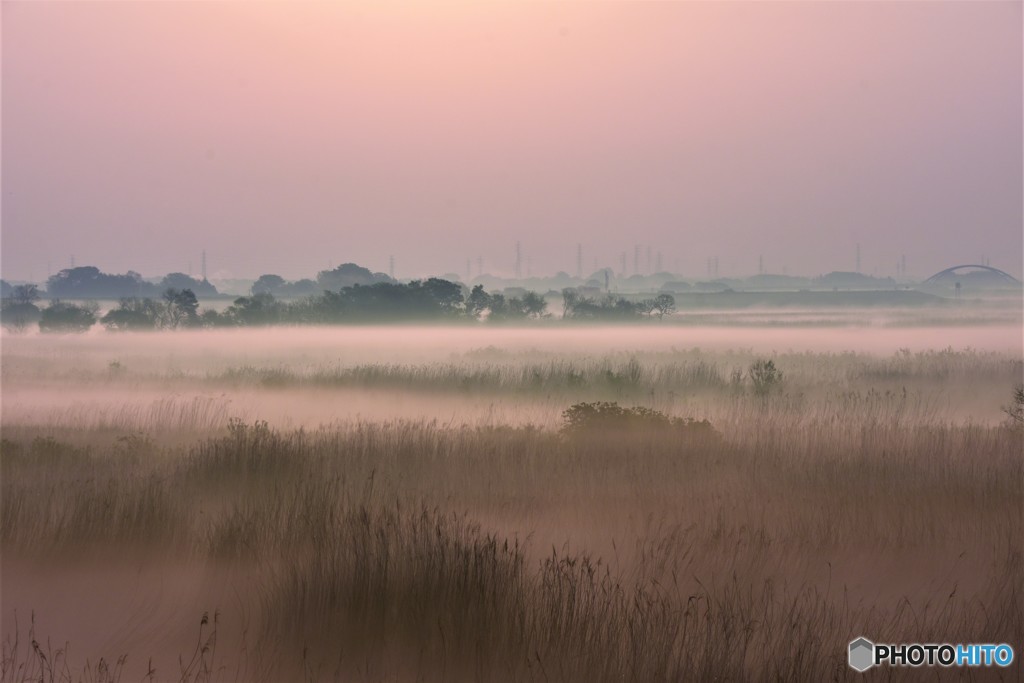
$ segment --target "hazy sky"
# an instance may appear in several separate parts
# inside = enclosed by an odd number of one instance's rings
[[[863,272],[890,275],[903,252],[913,276],[988,256],[994,266],[1022,275],[1022,2],[633,2],[360,4],[219,2],[4,2],[2,6],[2,268],[5,279],[42,278],[70,263],[153,275],[199,268],[201,249],[207,250],[210,275],[247,277],[271,271],[293,279],[350,260],[384,272],[393,254],[398,277],[465,271],[467,257],[492,272],[512,273],[517,239],[534,274],[575,271],[576,243],[583,243],[585,266],[618,264],[623,251],[632,272],[634,244],[662,251],[664,267],[703,277],[708,256],[718,255],[721,275],[753,274],[762,253],[767,271],[810,274],[854,268],[855,244],[862,244]]]

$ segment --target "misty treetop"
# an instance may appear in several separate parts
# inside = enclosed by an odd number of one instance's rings
[[[164,277],[157,287],[159,291],[163,292],[169,289],[182,290],[180,291],[189,290],[197,297],[211,297],[220,295],[216,287],[207,280],[200,280],[183,273],[170,273]]]
[[[343,288],[359,285],[364,286],[382,283],[395,283],[394,279],[383,273],[373,273],[368,269],[353,263],[345,263],[331,270],[322,271],[317,274],[316,282],[324,291],[336,291]]]
[[[183,273],[171,273],[165,276],[159,284],[146,281],[139,273],[132,271],[120,275],[104,273],[94,266],[81,266],[62,270],[47,280],[47,296],[53,299],[107,299],[160,297],[161,293],[169,289],[183,290],[188,289],[198,296],[215,296],[219,293],[212,284],[205,280],[198,280]]]
[[[117,298],[126,296],[141,297],[156,295],[158,291],[153,284],[145,281],[139,273],[130,271],[122,275],[104,273],[94,266],[83,266],[63,270],[47,279],[47,291],[50,298],[100,299],[109,298]]]
[[[313,295],[321,291],[316,281],[307,278],[291,282],[276,274],[264,274],[257,279],[251,287],[251,294],[255,295],[262,294],[269,294],[276,297],[295,298]]]

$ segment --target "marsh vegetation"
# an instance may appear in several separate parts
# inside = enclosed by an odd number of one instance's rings
[[[765,350],[752,336],[699,349],[624,333],[493,334],[485,338],[409,328],[419,345],[357,331],[321,337],[298,331],[4,338],[2,451],[3,647],[0,680],[369,681],[853,680],[844,648],[858,634],[884,641],[1021,642],[1024,632],[1021,428],[1010,411],[1023,368],[1019,353],[996,348],[929,350]],[[1014,670],[971,672],[974,679],[1017,676]],[[893,670],[894,680],[921,677],[921,670]],[[929,670],[927,676],[956,678],[960,670]]]

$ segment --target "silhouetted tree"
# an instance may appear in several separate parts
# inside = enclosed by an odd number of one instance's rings
[[[576,316],[577,310],[584,301],[584,299],[576,289],[572,288],[566,288],[562,290],[563,302],[563,318],[568,319]]]
[[[40,331],[61,333],[66,332],[79,333],[88,331],[96,322],[95,314],[98,307],[94,303],[82,305],[77,305],[63,302],[54,298],[47,307],[42,309],[39,323]]]
[[[164,304],[161,320],[161,326],[168,329],[173,329],[184,326],[191,326],[198,323],[198,301],[195,295],[190,289],[178,290],[172,288],[165,291],[163,295]]]
[[[1008,417],[1008,423],[1012,426],[1017,427],[1024,426],[1024,384],[1018,384],[1014,389],[1012,397],[1012,401],[1009,405],[1003,406],[1002,410]]]
[[[287,283],[281,276],[274,274],[263,274],[252,284],[251,291],[252,294],[266,294],[277,295],[279,289]]]
[[[546,311],[547,307],[547,301],[540,294],[530,291],[525,294],[522,299],[524,310],[527,316],[533,318],[542,318],[548,315]]]
[[[21,284],[13,287],[10,297],[15,304],[32,304],[40,299],[38,288],[35,284]]]
[[[453,314],[461,310],[463,303],[463,295],[461,286],[456,283],[438,278],[430,278],[421,284],[422,289],[428,292],[429,296],[440,308],[444,313]],[[415,282],[410,284],[414,286]]]
[[[235,324],[244,325],[265,325],[280,322],[283,307],[271,294],[257,294],[250,297],[239,297],[225,311],[223,315]]]
[[[489,295],[488,310],[488,320],[493,321],[498,321],[508,319],[515,316],[515,309],[511,306],[502,293],[494,293]]]
[[[465,303],[465,310],[470,317],[479,319],[486,313],[488,321],[512,320],[544,317],[547,303],[543,297],[533,292],[527,292],[521,297],[506,297],[500,293],[489,294],[484,290],[482,285],[475,285]]]
[[[466,300],[466,312],[470,317],[478,319],[490,308],[490,296],[484,289],[483,285],[478,284],[473,287],[469,296]]]
[[[676,303],[674,298],[671,294],[663,293],[657,296],[653,301],[653,310],[658,316],[660,321],[666,315],[670,315],[674,313],[676,309]]]
[[[39,320],[41,316],[40,309],[34,304],[40,297],[37,286],[33,284],[24,284],[8,288],[8,294],[0,302],[0,321],[8,330],[20,332],[26,329],[30,324]]]
[[[625,320],[637,318],[643,309],[644,303],[635,303],[623,298],[614,296],[610,294],[596,301],[581,295],[576,289],[568,288],[563,291],[563,317],[568,319],[589,320]]]
[[[99,321],[110,331],[128,331],[151,330],[156,329],[163,314],[162,305],[151,299],[123,298],[118,302],[118,307],[107,312]]]

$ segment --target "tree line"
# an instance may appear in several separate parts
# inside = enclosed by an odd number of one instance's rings
[[[160,297],[122,297],[114,308],[101,315],[95,302],[73,303],[53,298],[44,309],[35,305],[41,296],[33,284],[18,286],[3,301],[1,312],[4,325],[16,331],[36,322],[42,332],[84,332],[98,323],[112,331],[130,331],[257,326],[403,322],[486,321],[494,323],[550,319],[546,298],[534,292],[526,292],[518,296],[487,292],[480,284],[467,291],[461,284],[438,278],[430,278],[407,283],[379,282],[368,285],[357,284],[293,300],[281,300],[265,290],[237,298],[223,312],[210,308],[200,310],[198,298],[191,289],[166,288]],[[568,320],[619,321],[670,314],[676,309],[672,295],[663,294],[654,299],[633,301],[611,295],[596,299],[584,296],[573,288],[562,291],[564,318]]]
[[[48,298],[63,299],[116,299],[124,297],[135,298],[159,298],[167,289],[190,290],[199,297],[218,296],[218,291],[208,280],[199,280],[183,273],[171,273],[163,277],[159,284],[145,281],[139,273],[132,271],[122,274],[113,274],[105,273],[93,266],[81,266],[62,270],[46,280],[46,290]]]
[[[216,297],[219,293],[214,285],[205,279],[197,279],[181,272],[169,273],[157,283],[145,280],[139,273],[132,271],[122,274],[105,273],[94,266],[79,266],[62,270],[47,279],[45,293],[48,298],[85,300],[94,299],[116,300],[122,298],[159,299],[167,289],[190,290],[199,298]],[[264,274],[256,280],[251,289],[252,294],[268,293],[278,297],[298,298],[319,293],[326,290],[334,291],[357,284],[364,285],[396,281],[382,273],[375,273],[354,263],[345,263],[333,269],[319,272],[314,279],[301,279],[290,283],[276,274]],[[3,298],[12,297],[12,286],[0,279]]]

